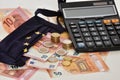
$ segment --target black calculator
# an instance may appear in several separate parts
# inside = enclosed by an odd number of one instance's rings
[[[74,46],[75,50],[78,52],[85,52],[102,51],[107,51],[116,50],[120,50],[120,21],[119,16],[114,0],[94,0],[96,1],[91,1],[73,2],[67,2],[69,3],[62,1],[59,5],[60,10],[63,14],[65,25],[67,29]]]

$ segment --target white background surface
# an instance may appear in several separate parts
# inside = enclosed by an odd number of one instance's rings
[[[39,71],[33,76],[32,77],[30,80],[120,80],[120,51],[113,51],[115,52],[110,52],[110,53],[107,57],[105,61],[108,66],[111,69],[107,72],[101,72],[89,74],[85,74],[73,75],[68,74],[64,75],[63,76],[59,78],[55,78],[51,79],[47,73],[43,71]],[[16,7],[20,6],[24,8],[31,9],[35,11],[38,8],[44,8],[53,10],[57,10],[58,9],[57,6],[57,0],[0,0],[0,8],[18,8]],[[120,13],[120,0],[115,0],[119,13]],[[2,76],[0,76],[0,80],[13,80]]]

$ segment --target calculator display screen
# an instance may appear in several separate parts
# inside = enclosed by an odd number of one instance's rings
[[[117,14],[116,10],[115,9],[114,5],[106,5],[104,6],[94,6],[90,7],[92,6],[88,7],[81,7],[69,8],[65,8],[63,9],[63,13],[65,18],[80,18],[93,17],[98,17],[109,16]]]

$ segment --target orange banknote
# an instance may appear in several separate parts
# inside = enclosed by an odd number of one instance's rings
[[[59,62],[55,57],[51,57],[48,61],[44,62],[39,61],[34,59],[29,59],[26,64],[27,64],[27,66],[33,67],[41,69],[48,69],[52,70],[57,68],[59,64]]]
[[[24,66],[20,67],[14,65],[10,65],[0,62],[0,70],[18,70],[27,69],[29,67],[25,65]]]
[[[10,33],[20,26],[22,24],[29,19],[29,18],[28,14],[21,8],[19,7],[15,9],[10,13],[2,19],[2,23],[5,30],[9,33]]]
[[[29,80],[30,76],[31,78],[32,76],[38,69],[32,68],[27,68],[29,69],[19,70],[4,70],[0,72],[1,75],[12,78],[16,80]]]
[[[108,67],[102,59],[100,55],[98,54],[100,53],[87,53],[89,54],[85,54],[81,55],[78,57],[73,58],[68,56],[67,58],[66,56],[62,62],[62,64],[65,70],[69,72],[74,74],[85,73],[99,72],[102,71],[107,71],[110,69]]]

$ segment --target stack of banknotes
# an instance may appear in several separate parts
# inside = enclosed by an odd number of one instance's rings
[[[77,53],[74,49],[72,45],[72,41],[69,38],[69,36],[66,31],[61,34],[57,33],[48,33],[47,35],[43,35],[42,39],[39,40],[29,51],[29,52],[23,55],[31,58],[27,61],[26,60],[26,65],[25,65],[21,67],[17,67],[13,65],[9,65],[4,63],[0,63],[0,75],[13,78],[17,80],[29,80],[31,76],[33,76],[37,71],[42,69],[47,71],[46,72],[49,74],[50,78],[59,77],[65,74],[63,71],[65,71],[68,73],[76,75],[77,74],[85,74],[99,72],[104,72],[110,70],[104,61],[105,58],[108,54],[108,52],[103,52],[85,53]],[[29,10],[19,7],[15,9],[0,9],[0,21],[1,23],[3,28],[8,34],[12,32],[17,28],[31,17],[33,16]],[[30,36],[26,38],[31,38]],[[61,18],[60,21],[62,21]],[[26,45],[28,44],[27,42]]]

